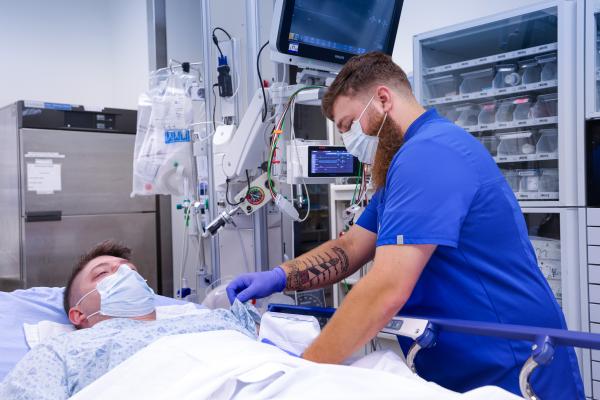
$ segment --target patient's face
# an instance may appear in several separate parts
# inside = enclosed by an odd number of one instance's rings
[[[129,261],[124,259],[112,256],[100,256],[90,261],[77,276],[72,287],[72,306],[86,294],[95,289],[97,284],[103,279],[115,273],[120,265],[126,264],[132,269],[137,271],[137,267]],[[92,293],[85,297],[77,307],[83,314],[86,317],[94,313],[100,309],[100,296],[97,291],[93,291]],[[90,327],[102,320],[110,318],[99,314],[97,314],[88,319],[84,318],[81,322],[71,320],[74,324],[84,328]]]

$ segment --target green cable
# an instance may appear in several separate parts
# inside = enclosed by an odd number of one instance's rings
[[[274,141],[270,154],[267,170],[267,182],[271,191],[274,193],[276,193],[272,185],[271,174],[272,165],[272,161],[278,140],[279,140],[279,136],[278,134]]]
[[[361,185],[361,179],[363,171],[362,164],[363,163],[359,162],[359,173],[357,182],[355,185],[354,191],[352,199],[352,205],[356,204],[355,203],[355,199],[357,192],[357,188],[358,190],[360,183]]]
[[[271,181],[272,160],[274,156],[274,154],[279,137],[282,133],[277,135],[274,142],[270,153],[269,158],[267,169],[267,181],[271,191],[276,194],[276,192],[272,186]],[[311,85],[299,89],[294,92],[290,97],[290,107],[291,105],[291,101],[296,97],[299,92],[309,89],[321,88],[325,88],[325,86],[317,85]],[[290,108],[289,106],[282,117],[282,121],[280,129],[283,132],[285,128],[285,118]]]
[[[346,294],[348,294],[350,290],[350,288],[346,280],[345,279],[342,281],[345,287]]]

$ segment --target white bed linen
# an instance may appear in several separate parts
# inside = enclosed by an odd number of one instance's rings
[[[485,387],[463,394],[458,394],[418,378],[405,368],[399,367],[396,374],[354,366],[327,365],[315,363],[291,356],[279,349],[263,343],[256,342],[237,332],[231,331],[214,331],[165,337],[148,346],[78,393],[73,400],[126,398],[133,399],[318,399],[326,398],[363,399],[458,399],[481,400],[513,400],[519,398],[497,387]],[[376,366],[378,362],[368,362],[364,365]],[[384,364],[389,364],[389,357]]]

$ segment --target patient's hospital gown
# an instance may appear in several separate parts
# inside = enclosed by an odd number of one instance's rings
[[[192,315],[153,321],[139,321],[123,318],[117,318],[101,321],[92,327],[57,336],[33,348],[15,367],[0,385],[0,399],[6,400],[13,399],[67,399],[128,358],[160,337],[179,334],[221,330],[235,330],[256,339],[255,311],[236,301],[231,311],[221,309],[208,311],[199,315]]]

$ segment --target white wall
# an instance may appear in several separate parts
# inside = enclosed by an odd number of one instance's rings
[[[148,62],[146,8],[146,0],[52,0],[22,0],[16,1],[2,0],[0,13],[0,106],[21,99],[26,99],[80,104],[96,107],[103,106],[135,108],[139,91],[144,90],[147,79]]]
[[[107,99],[105,104],[110,104],[115,107],[136,109],[139,94],[147,89],[148,81],[149,58],[146,0],[103,0],[95,3],[104,3],[108,7],[110,34],[107,38],[110,47],[109,60],[109,66],[104,65],[111,71],[112,99]]]
[[[549,1],[537,0],[456,0],[452,1],[444,0],[405,0],[396,38],[393,55],[393,60],[407,72],[413,71],[413,36],[425,32],[506,11]]]

